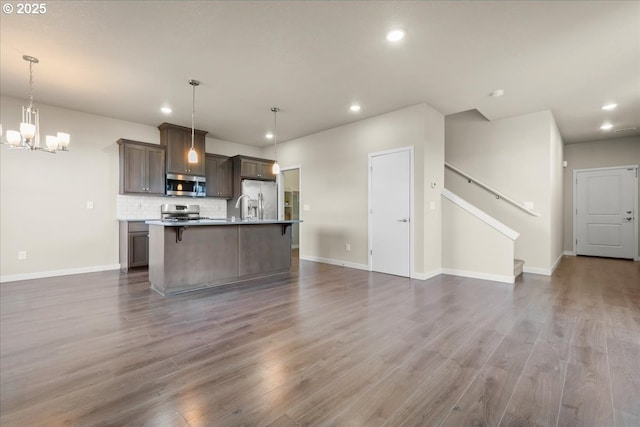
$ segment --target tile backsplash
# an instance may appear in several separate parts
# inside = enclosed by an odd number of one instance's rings
[[[171,204],[198,204],[200,207],[200,215],[204,217],[217,218],[226,218],[227,214],[227,201],[222,199],[204,198],[168,197],[117,195],[117,220],[139,220],[160,219],[160,205],[168,203]]]

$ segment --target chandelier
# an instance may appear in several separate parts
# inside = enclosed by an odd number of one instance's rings
[[[7,130],[5,136],[6,142],[2,141],[2,144],[8,145],[12,148],[27,149],[33,151],[40,150],[55,154],[58,151],[68,151],[70,136],[68,133],[58,132],[56,136],[50,135],[46,135],[45,142],[46,147],[41,147],[39,117],[39,110],[33,106],[33,64],[37,64],[39,60],[33,56],[24,55],[23,59],[29,62],[29,105],[26,107],[22,106],[22,119],[20,125],[19,131],[13,130]],[[2,127],[0,124],[0,138],[2,135]]]

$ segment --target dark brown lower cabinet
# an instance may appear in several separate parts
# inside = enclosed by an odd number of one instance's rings
[[[120,270],[126,272],[131,268],[142,267],[148,266],[149,258],[149,248],[148,225],[143,221],[120,221]]]

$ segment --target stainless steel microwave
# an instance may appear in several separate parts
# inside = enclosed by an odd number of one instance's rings
[[[166,174],[166,195],[172,196],[206,197],[206,178],[203,176],[176,174]]]

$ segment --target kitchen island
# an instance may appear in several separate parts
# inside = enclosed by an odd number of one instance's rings
[[[291,266],[291,224],[302,222],[295,220],[282,221],[272,220],[242,221],[201,219],[193,221],[147,221],[149,228],[149,278],[152,289],[165,296],[216,286],[253,280],[280,275],[284,277],[289,273]]]

